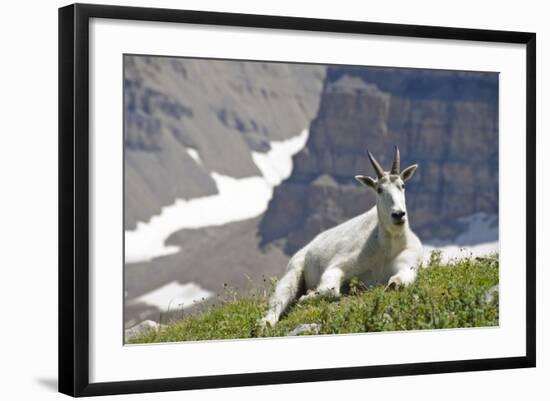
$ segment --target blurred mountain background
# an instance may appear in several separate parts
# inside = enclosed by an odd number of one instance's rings
[[[400,147],[403,166],[418,162],[418,172],[407,187],[407,201],[411,225],[425,243],[466,247],[498,240],[498,73],[209,60],[162,57],[124,56],[124,130],[126,263],[125,268],[125,326],[145,320],[192,311],[197,303],[213,302],[226,285],[243,292],[268,277],[281,275],[290,256],[320,232],[373,207],[375,197],[352,178],[357,174],[374,174],[365,153],[368,148],[386,168],[390,167],[394,144]],[[255,203],[255,193],[248,188],[264,188],[254,212],[230,219],[237,207]],[[193,225],[177,220],[192,215]],[[216,223],[220,208],[227,213]],[[165,232],[155,238],[156,226]],[[148,244],[155,241],[162,243],[149,249]]]
[[[134,229],[138,221],[146,221],[179,198],[188,199],[214,194],[218,191],[210,173],[213,171],[236,178],[259,175],[260,171],[252,159],[250,151],[267,152],[270,148],[270,142],[291,138],[307,127],[317,111],[325,73],[325,67],[310,65],[242,62],[229,61],[136,56],[124,56],[124,91],[125,113],[124,129],[125,197],[125,230]]]
[[[319,232],[361,213],[369,205],[374,204],[374,194],[357,185],[353,177],[356,174],[374,175],[365,153],[368,148],[388,171],[393,159],[392,149],[394,144],[399,146],[402,157],[402,166],[418,163],[420,167],[414,180],[407,187],[407,204],[413,228],[422,239],[451,240],[465,228],[456,222],[458,218],[481,212],[498,215],[498,78],[497,74],[400,69],[329,67],[319,110],[310,127],[310,138],[305,148],[295,158],[292,176],[276,189],[273,199],[260,227],[263,243],[283,238],[287,253],[295,252],[309,241]]]

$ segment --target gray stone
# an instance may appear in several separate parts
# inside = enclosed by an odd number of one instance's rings
[[[150,330],[158,330],[160,327],[159,323],[151,320],[145,320],[134,326],[130,328],[125,330],[125,343],[141,335]]]
[[[287,336],[297,336],[301,334],[316,334],[320,333],[321,325],[317,323],[312,323],[310,324],[301,324],[287,334]]]
[[[485,302],[489,304],[490,302],[491,304],[497,295],[498,295],[499,291],[499,285],[495,285],[488,290],[485,295]]]

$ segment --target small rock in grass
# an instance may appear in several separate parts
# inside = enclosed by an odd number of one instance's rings
[[[394,321],[393,320],[390,314],[386,313],[385,312],[382,316],[382,322],[385,324],[390,324]]]
[[[321,325],[317,323],[312,323],[310,324],[301,324],[286,335],[289,336],[297,336],[297,335],[305,333],[310,334],[316,334],[320,333]]]
[[[158,330],[160,327],[159,323],[151,320],[145,320],[134,326],[130,328],[125,330],[125,343],[139,336],[147,331],[152,330],[150,329]]]
[[[485,295],[485,302],[488,303],[492,303],[495,297],[495,295],[497,295],[499,291],[499,286],[497,285],[495,285],[488,290]]]

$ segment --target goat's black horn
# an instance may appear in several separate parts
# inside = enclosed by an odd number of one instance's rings
[[[391,170],[391,174],[394,175],[399,175],[400,173],[400,154],[399,149],[396,145],[395,147],[395,151],[394,158]]]
[[[384,172],[382,168],[378,162],[376,160],[373,155],[369,152],[368,151],[368,156],[374,168],[378,178],[381,178],[384,174]]]

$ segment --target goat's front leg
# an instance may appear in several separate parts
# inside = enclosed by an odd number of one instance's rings
[[[411,284],[415,281],[417,274],[418,255],[417,252],[405,250],[393,261],[392,266],[392,270],[394,273],[389,279],[387,284],[385,290],[393,289],[401,287],[405,287]]]
[[[344,277],[344,273],[341,268],[337,267],[330,267],[325,270],[321,276],[320,282],[316,289],[307,293],[299,299],[300,302],[305,300],[310,299],[317,297],[339,298],[342,284]]]

